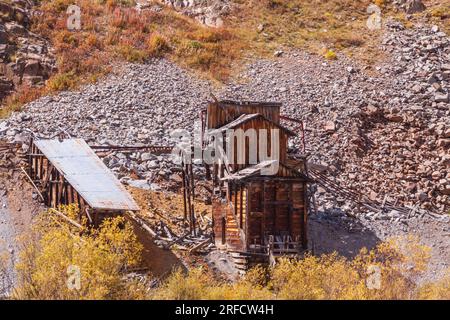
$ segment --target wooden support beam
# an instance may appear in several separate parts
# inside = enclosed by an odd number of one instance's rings
[[[192,225],[192,214],[191,193],[190,183],[188,166],[187,164],[183,167],[185,168],[186,186],[186,193],[188,209],[188,213],[190,230],[191,234],[193,232]]]
[[[80,229],[84,228],[79,224],[79,223],[68,217],[64,214],[57,210],[53,208],[49,209],[49,211],[57,215],[65,220],[74,226]]]
[[[33,181],[26,171],[22,166],[21,168],[22,172],[23,172],[30,182],[37,192],[41,199],[45,202],[45,200],[42,194]]]
[[[203,241],[196,245],[194,245],[190,250],[189,248],[189,253],[192,253],[197,251],[204,247],[210,243],[211,243],[211,239],[207,239]]]
[[[187,214],[188,216],[187,207],[187,193],[186,178],[186,174],[185,170],[184,163],[182,165],[183,170],[182,171],[182,180],[183,198],[184,217],[184,221],[187,221]]]
[[[267,207],[266,186],[266,181],[262,182],[263,186],[262,191],[263,208],[263,212],[261,220],[261,235],[260,233],[261,240],[261,244],[263,244],[264,234],[264,233],[266,229],[266,225]],[[276,224],[276,214],[275,216],[275,226]],[[276,197],[276,188],[275,190],[275,199]]]
[[[240,222],[240,228],[243,229],[243,186],[244,185],[240,184],[240,193],[239,191],[240,197],[240,216],[239,218]]]
[[[85,212],[88,219],[91,224],[94,224],[94,220],[90,214],[89,209],[90,208],[85,208]]]
[[[302,213],[301,219],[302,237],[302,245],[303,249],[307,249],[307,214],[308,210],[307,191],[307,186],[305,182],[303,187],[304,197],[304,209]]]
[[[195,209],[194,205],[195,197],[195,186],[193,170],[193,166],[191,163],[189,166],[189,173],[191,181],[191,195],[192,199],[191,204],[192,207],[191,212],[191,217],[192,221],[191,221],[193,229],[193,233],[195,237],[196,233],[196,224]]]

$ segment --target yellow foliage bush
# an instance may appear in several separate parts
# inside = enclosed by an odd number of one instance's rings
[[[62,222],[50,211],[42,214],[38,217],[32,232],[24,241],[17,270],[18,276],[18,285],[12,298],[21,299],[138,299],[145,297],[143,288],[135,282],[124,280],[128,268],[136,265],[140,257],[142,246],[137,240],[131,226],[121,217],[105,220],[98,230],[94,230],[84,227],[81,231],[72,226]],[[79,268],[81,276],[79,288],[69,286],[71,266]],[[77,209],[73,206],[60,209],[68,216],[75,217]]]
[[[327,50],[324,55],[325,59],[330,60],[335,60],[337,59],[337,55],[336,54],[333,50],[329,49],[331,50]]]
[[[21,299],[142,299],[175,300],[270,300],[274,299],[285,300],[349,299],[353,300],[374,299],[450,299],[450,269],[445,277],[436,282],[418,285],[418,277],[426,270],[430,257],[430,249],[419,244],[418,238],[413,236],[392,239],[380,244],[372,250],[362,249],[354,259],[346,259],[336,253],[318,256],[307,255],[300,259],[279,258],[274,268],[257,266],[236,282],[226,282],[218,279],[205,269],[199,268],[186,272],[176,270],[156,288],[150,289],[143,284],[126,278],[129,268],[138,264],[142,249],[130,225],[121,217],[105,220],[99,229],[87,228],[85,217],[81,222],[83,229],[78,229],[65,222],[50,211],[39,216],[30,235],[25,239],[17,270],[19,281],[12,298]],[[80,290],[71,289],[68,285],[70,266],[77,266],[81,272]],[[60,208],[69,218],[77,219],[79,210],[74,206]],[[379,271],[376,281],[372,282],[375,269]]]
[[[65,90],[76,87],[77,82],[78,78],[73,72],[66,72],[68,73],[63,73],[57,74],[50,78],[47,83],[47,87],[48,87],[50,91],[56,91]]]
[[[450,269],[447,269],[445,276],[440,280],[433,283],[427,283],[421,287],[419,291],[418,298],[424,300],[450,300]]]
[[[208,295],[208,291],[212,289],[216,284],[201,268],[192,270],[187,276],[180,270],[176,270],[163,285],[159,288],[157,292],[153,294],[153,298],[163,300],[199,300],[204,299]]]
[[[235,283],[224,283],[216,280],[200,269],[193,270],[188,274],[184,274],[180,271],[175,272],[161,287],[153,291],[151,297],[155,299],[212,299],[241,300],[250,299],[254,300],[279,299],[283,300],[350,299],[417,299],[436,298],[443,299],[448,298],[450,292],[449,283],[450,277],[438,282],[419,287],[416,283],[416,277],[425,271],[430,257],[429,248],[420,245],[416,237],[394,238],[381,244],[372,250],[363,249],[353,260],[348,260],[335,253],[319,256],[308,255],[300,260],[281,258],[274,268],[255,267],[243,278]],[[379,287],[370,286],[369,282],[372,275],[370,271],[373,266],[380,269]]]

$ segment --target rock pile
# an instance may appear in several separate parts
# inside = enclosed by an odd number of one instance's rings
[[[258,60],[251,64],[241,76],[221,89],[214,89],[216,97],[240,100],[279,101],[284,104],[283,113],[304,120],[307,126],[307,150],[311,155],[310,161],[322,165],[336,182],[373,200],[389,202],[444,213],[449,209],[449,154],[450,124],[448,95],[449,91],[449,38],[435,27],[421,27],[414,29],[404,29],[399,23],[389,23],[383,48],[391,55],[391,59],[377,67],[378,76],[368,75],[364,69],[344,57],[332,62],[326,62],[320,57],[300,52],[285,53],[271,60]],[[170,130],[180,128],[192,131],[201,109],[209,99],[213,86],[208,82],[197,79],[166,60],[153,60],[144,65],[126,65],[123,70],[97,85],[86,86],[81,92],[64,92],[53,97],[45,97],[28,105],[26,109],[0,124],[0,135],[16,141],[24,141],[28,129],[49,136],[62,129],[96,144],[123,145],[147,144],[166,145],[171,143]],[[123,178],[134,172],[138,182],[151,189],[157,176],[176,180],[175,167],[167,156],[156,156],[146,153],[123,154],[117,153],[105,158],[105,162]],[[337,206],[345,211],[358,213],[360,209],[344,200],[331,197],[319,188],[320,209],[329,209]]]
[[[377,68],[381,75],[375,77],[369,76],[341,56],[340,61],[330,64],[313,57],[300,54],[289,55],[279,61],[260,61],[250,66],[242,80],[228,87],[226,91],[226,97],[236,98],[283,101],[286,114],[305,120],[308,128],[307,138],[308,150],[312,154],[311,161],[323,164],[342,186],[363,194],[372,200],[387,201],[401,205],[421,208],[443,213],[449,209],[449,143],[448,136],[450,132],[448,64],[449,60],[449,38],[435,27],[423,27],[407,30],[400,25],[390,25],[383,48],[392,55],[392,59]],[[327,199],[321,203],[324,209],[336,206],[336,200]],[[359,211],[343,201],[338,206],[351,211]],[[325,190],[319,189],[319,199],[326,199]]]
[[[215,27],[222,27],[224,22],[223,21],[223,17],[227,15],[231,11],[232,5],[231,1],[227,0],[161,0],[161,2],[172,7],[176,10],[181,12],[186,15],[194,18],[201,23],[208,26]]]
[[[15,87],[22,85],[31,86],[42,85],[56,69],[56,60],[52,53],[49,44],[43,39],[28,30],[33,6],[33,2],[24,0],[15,0],[10,3],[0,2],[0,100],[5,97],[13,91]]]
[[[393,3],[396,7],[401,9],[407,13],[408,14],[412,14],[420,12],[426,10],[426,6],[423,4],[422,0],[394,0]]]
[[[199,112],[209,99],[210,83],[198,80],[177,66],[165,60],[154,60],[145,65],[125,65],[124,70],[110,76],[105,82],[84,87],[81,92],[64,92],[52,97],[45,97],[28,105],[25,111],[14,115],[0,124],[0,135],[7,137],[10,141],[25,142],[30,131],[49,137],[63,129],[71,135],[84,138],[88,143],[104,145],[158,145],[165,146],[173,144],[170,137],[171,129],[185,129],[192,131],[196,121],[199,121]],[[169,155],[156,156],[146,152],[137,152],[129,154],[117,152],[107,156],[103,161],[122,178],[133,172],[137,175],[136,179],[147,188],[157,187],[147,182],[162,177],[170,179],[174,171]]]

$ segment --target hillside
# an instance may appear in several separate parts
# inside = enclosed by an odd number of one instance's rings
[[[331,189],[319,183],[313,183],[310,190],[316,193],[308,224],[311,250],[318,254],[336,252],[349,259],[355,258],[363,247],[373,248],[394,236],[417,235],[420,242],[430,248],[429,268],[419,281],[438,280],[450,266],[450,171],[450,5],[447,1],[377,0],[373,2],[381,9],[381,29],[371,29],[366,25],[370,15],[366,10],[373,1],[279,0],[248,1],[216,0],[191,1],[186,7],[183,1],[77,0],[81,10],[81,30],[67,31],[67,6],[73,2],[68,0],[48,1],[0,1],[0,97],[1,101],[0,140],[25,144],[32,133],[48,138],[62,131],[96,145],[172,145],[170,134],[174,129],[185,129],[192,133],[199,125],[199,113],[213,97],[224,99],[282,102],[284,115],[304,121],[306,125],[306,151],[310,166],[334,184]],[[102,160],[124,184],[146,190],[148,197],[142,196],[146,218],[153,215],[158,203],[147,203],[163,194],[180,194],[180,176],[168,155],[154,155],[148,152],[111,152]],[[349,196],[350,192],[366,202],[381,204],[382,210],[371,210]],[[197,179],[204,180],[204,170],[197,164],[193,169]],[[3,224],[0,230],[6,240],[14,238]],[[202,191],[198,190],[198,200],[210,206]],[[202,259],[183,263],[206,264]],[[298,147],[301,142],[297,139],[290,147]],[[24,214],[35,214],[33,209]]]

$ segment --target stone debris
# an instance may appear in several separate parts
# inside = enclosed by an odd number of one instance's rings
[[[211,86],[207,81],[198,80],[177,66],[165,60],[154,60],[145,65],[131,64],[124,66],[124,70],[110,76],[105,82],[84,87],[81,92],[63,92],[55,96],[42,98],[27,106],[24,112],[16,113],[7,120],[0,122],[0,135],[8,138],[10,142],[26,142],[31,130],[43,136],[51,137],[62,129],[74,136],[83,137],[89,144],[112,146],[120,145],[135,146],[152,145],[169,146],[174,144],[170,136],[173,129],[185,129],[192,132],[199,119],[199,109],[208,101]],[[158,187],[153,182],[169,179],[179,169],[172,163],[170,155],[156,155],[146,152],[114,152],[103,158],[104,163],[125,183],[139,184],[145,189],[153,190]],[[196,167],[193,172],[200,175],[203,169]]]
[[[413,14],[421,12],[425,10],[426,10],[426,6],[424,5],[422,0],[393,0],[392,3],[398,8],[404,11],[408,14]]]
[[[164,4],[172,7],[176,10],[186,15],[195,19],[201,23],[208,26],[220,28],[224,25],[224,20],[223,18],[231,12],[233,6],[232,1],[228,0],[160,0],[160,2]]]
[[[443,213],[449,210],[449,200],[446,191],[450,176],[448,170],[450,158],[446,133],[450,125],[448,96],[450,84],[446,75],[450,54],[449,38],[443,32],[436,32],[432,27],[420,26],[414,29],[406,29],[399,23],[388,21],[388,31],[383,42],[383,49],[392,56],[390,60],[377,67],[378,76],[369,76],[362,72],[348,72],[359,69],[344,57],[333,63],[322,63],[317,57],[293,52],[282,61],[259,61],[250,66],[240,81],[227,87],[224,96],[235,99],[282,101],[284,105],[284,112],[291,116],[302,119],[306,122],[308,151],[311,155],[311,162],[324,165],[331,176],[342,186],[371,197],[381,202],[386,194],[390,197],[389,202],[412,208],[418,205],[420,209]],[[336,206],[334,199],[326,199],[325,193],[319,193],[319,207],[325,210]],[[361,209],[348,204],[349,210],[357,214]],[[276,87],[290,87],[288,92],[270,89]]]
[[[199,127],[199,111],[210,99],[210,92],[226,99],[282,102],[285,115],[305,120],[307,128],[306,143],[313,163],[322,165],[330,176],[344,187],[380,201],[387,195],[391,203],[412,208],[418,205],[420,209],[443,213],[448,210],[450,122],[448,97],[450,80],[444,75],[449,71],[450,39],[443,33],[433,31],[431,27],[422,26],[414,29],[406,29],[399,23],[390,21],[382,46],[392,59],[377,67],[378,76],[369,76],[345,57],[331,63],[323,61],[320,57],[300,52],[286,52],[279,59],[255,61],[234,81],[217,90],[207,80],[200,80],[166,60],[153,60],[143,65],[128,64],[99,84],[85,86],[81,92],[63,92],[53,97],[44,97],[28,105],[23,112],[16,113],[0,125],[0,135],[11,141],[26,141],[27,132],[33,131],[45,136],[51,136],[62,129],[91,143],[106,145],[173,145],[170,135],[172,129],[185,129],[190,132]],[[177,166],[172,163],[170,156],[136,152],[126,154],[116,151],[103,160],[124,182],[138,180],[147,189],[160,180],[176,181]],[[319,191],[319,209],[327,209],[336,205],[334,200]],[[349,203],[340,203],[357,215],[361,209]],[[201,176],[203,172],[200,166],[194,166],[194,175]]]

